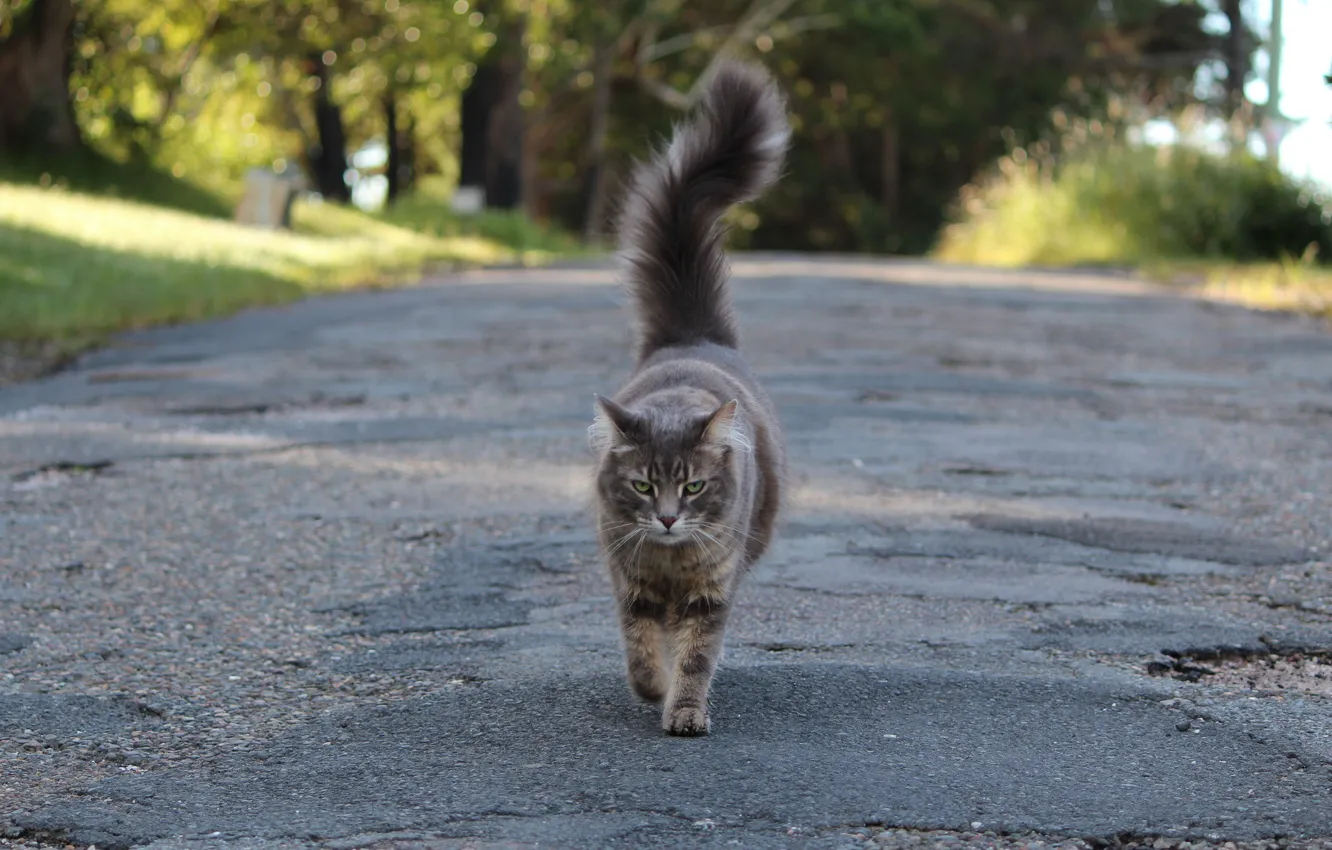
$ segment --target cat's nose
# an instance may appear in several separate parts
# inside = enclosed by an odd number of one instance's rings
[[[677,520],[677,517],[673,516],[659,516],[658,519],[668,531]]]

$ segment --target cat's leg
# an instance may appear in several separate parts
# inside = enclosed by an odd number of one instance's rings
[[[639,601],[622,601],[620,605],[621,624],[625,645],[628,679],[632,690],[641,698],[650,702],[660,702],[666,694],[668,683],[663,647],[665,635],[663,625],[665,610],[663,606]]]
[[[710,727],[707,701],[710,684],[720,657],[729,606],[726,600],[703,599],[688,604],[672,624],[670,635],[674,652],[674,673],[663,711],[662,725],[671,735],[696,736],[708,734]]]

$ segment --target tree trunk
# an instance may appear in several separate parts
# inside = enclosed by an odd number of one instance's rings
[[[485,206],[502,209],[521,208],[524,194],[523,176],[525,115],[519,98],[522,92],[525,53],[522,43],[525,21],[519,20],[502,25],[497,41],[477,68],[462,98],[460,108],[462,147],[460,154],[460,187],[483,187]]]
[[[882,173],[881,202],[886,216],[890,223],[896,221],[900,200],[900,147],[897,127],[893,116],[890,112],[886,119],[882,134],[881,163]]]
[[[16,22],[11,36],[0,43],[0,148],[16,151],[26,149],[68,151],[81,147],[81,136],[73,114],[69,91],[71,31],[75,16],[72,0],[33,0],[24,17]]]
[[[614,65],[617,43],[611,42],[596,45],[593,63],[594,80],[592,110],[590,119],[588,144],[585,156],[585,180],[583,190],[583,237],[586,242],[593,243],[602,234],[605,223],[606,190],[605,185],[606,155],[606,140],[609,123]]]
[[[350,201],[350,192],[347,186],[345,175],[347,168],[346,136],[339,107],[331,101],[330,76],[321,56],[315,55],[312,60],[314,66],[313,71],[320,83],[315,93],[315,118],[318,137],[316,143],[308,154],[310,168],[316,189],[324,198],[345,203]]]
[[[1224,87],[1226,116],[1236,128],[1237,133],[1242,132],[1244,123],[1247,119],[1244,86],[1248,76],[1250,57],[1246,26],[1243,17],[1241,0],[1225,0],[1223,7],[1229,26],[1224,49],[1226,72]]]
[[[409,113],[407,125],[400,131],[397,148],[399,159],[399,166],[398,177],[399,191],[404,193],[410,191],[416,183],[417,160],[416,151],[416,120],[414,115]]]
[[[460,110],[461,144],[459,186],[483,188],[486,184],[488,139],[491,115],[496,97],[495,92],[499,81],[497,68],[491,64],[482,64],[477,67],[461,99]]]
[[[397,116],[396,94],[391,86],[386,91],[383,98],[383,107],[385,111],[386,127],[386,148],[387,152],[386,171],[387,186],[386,205],[392,205],[399,195],[401,188],[401,152]]]
[[[487,206],[500,209],[521,209],[523,200],[523,177],[522,170],[526,118],[520,99],[524,83],[525,53],[522,42],[526,22],[521,19],[505,27],[500,45],[501,51],[496,64],[499,78],[493,110],[490,116],[485,192]]]

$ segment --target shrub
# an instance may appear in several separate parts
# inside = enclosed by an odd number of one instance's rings
[[[1162,259],[1223,259],[1245,261],[1307,255],[1312,249],[1323,262],[1332,257],[1332,204],[1317,191],[1285,175],[1268,162],[1249,155],[1222,156],[1186,146],[1159,147],[1101,142],[1038,161],[1020,150],[1003,159],[994,173],[963,191],[950,224],[942,232],[935,254],[946,260],[996,265],[1134,264]]]

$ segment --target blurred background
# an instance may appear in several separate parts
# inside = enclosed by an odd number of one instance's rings
[[[119,328],[204,317],[326,289],[410,281],[431,267],[576,254],[604,247],[627,169],[695,103],[717,57],[734,54],[765,64],[788,92],[795,136],[786,178],[768,198],[733,215],[734,248],[931,255],[945,261],[1005,265],[1104,265],[1230,288],[1251,300],[1325,310],[1332,240],[1332,2],[1325,0],[387,0],[0,0],[0,340],[61,356]]]

